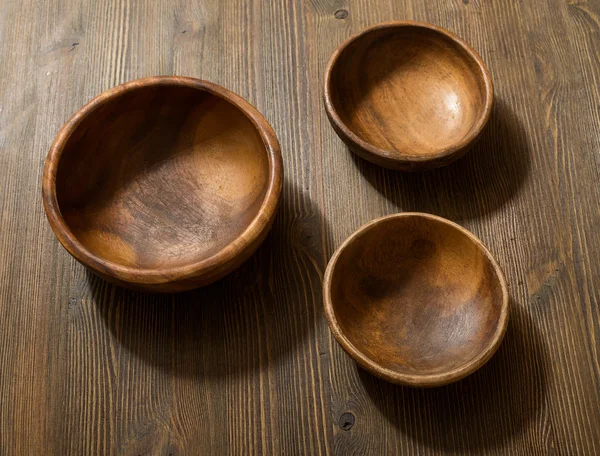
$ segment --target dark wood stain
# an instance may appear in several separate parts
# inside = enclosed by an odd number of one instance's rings
[[[336,455],[365,454],[592,455],[600,453],[600,219],[599,103],[600,55],[599,2],[529,1],[418,1],[414,0],[202,1],[87,2],[80,0],[20,0],[3,2],[0,27],[0,454],[213,454]],[[110,285],[88,273],[60,246],[46,220],[40,196],[44,157],[65,120],[95,95],[127,80],[166,74],[191,76],[214,82],[244,97],[263,114],[279,138],[286,174],[280,207],[271,231],[255,255],[231,275],[202,289],[172,296],[141,293]],[[511,319],[505,338],[494,357],[476,373],[453,385],[423,390],[391,385],[360,369],[332,339],[323,313],[321,287],[326,262],[343,240],[365,222],[398,211],[430,212],[459,222],[481,239],[504,270],[511,294]],[[322,104],[323,73],[331,53],[349,36],[382,21],[407,19],[431,22],[462,36],[481,56],[493,77],[496,103],[480,141],[461,160],[432,172],[405,174],[379,168],[351,154],[330,126]],[[350,12],[342,21],[334,16],[340,8]]]

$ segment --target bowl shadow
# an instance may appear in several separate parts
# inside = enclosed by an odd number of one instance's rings
[[[510,323],[504,340],[497,352],[486,365],[461,381],[442,387],[427,389],[418,389],[394,385],[386,382],[357,367],[360,380],[372,401],[392,425],[418,443],[444,451],[479,451],[505,444],[509,437],[520,434],[529,422],[539,414],[545,403],[548,367],[550,362],[545,344],[525,310],[519,309],[513,303]]]
[[[373,187],[378,190],[398,211],[433,213],[454,220],[462,220],[476,218],[492,213],[508,203],[518,192],[530,171],[530,152],[526,133],[520,121],[508,104],[500,100],[496,100],[489,121],[478,142],[460,159],[444,167],[428,171],[405,173],[376,166],[349,151],[361,173]]]
[[[96,308],[110,332],[122,347],[145,362],[177,376],[189,377],[208,376],[224,376],[256,369],[264,369],[275,364],[309,335],[314,326],[313,321],[321,311],[320,288],[323,272],[323,247],[329,234],[326,222],[309,196],[298,191],[293,183],[285,182],[280,205],[272,229],[255,254],[239,268],[219,281],[202,288],[175,294],[146,293],[127,289],[108,283],[86,269],[86,277]]]

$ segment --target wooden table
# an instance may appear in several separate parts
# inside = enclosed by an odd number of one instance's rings
[[[182,454],[367,455],[456,453],[600,455],[600,1],[516,0],[362,0],[164,1],[2,0],[0,12],[0,455]],[[45,155],[58,128],[79,107],[101,91],[130,79],[159,74],[189,75],[212,81],[235,91],[256,106],[271,123],[281,142],[286,174],[283,202],[271,234],[256,255],[236,273],[210,287],[179,295],[148,295],[117,288],[89,275],[56,241],[42,209],[40,185]],[[331,337],[323,314],[321,286],[326,261],[345,237],[372,218],[400,211],[427,211],[459,222],[480,237],[505,269],[512,296],[512,319],[503,345],[487,366],[463,381],[444,388],[416,390],[392,386],[358,369]],[[351,155],[329,126],[321,101],[322,74],[330,53],[344,38],[370,24],[393,19],[416,19],[440,25],[464,37],[486,60],[495,83],[497,102],[489,127],[480,144],[458,163],[431,173],[401,174],[377,168]]]

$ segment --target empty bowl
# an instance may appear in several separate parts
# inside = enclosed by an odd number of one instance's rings
[[[447,164],[463,155],[474,143],[481,133],[489,118],[493,102],[493,90],[490,75],[484,63],[475,51],[457,36],[441,28],[428,24],[412,22],[388,22],[371,27],[348,39],[333,54],[325,71],[324,100],[327,115],[334,129],[349,148],[365,159],[381,166],[406,171],[437,167]]]
[[[129,82],[104,92],[81,109],[62,127],[48,154],[43,177],[43,201],[50,224],[61,243],[78,261],[109,281],[136,289],[155,291],[180,291],[208,284],[230,272],[250,256],[265,237],[272,223],[282,188],[282,160],[277,139],[271,127],[257,110],[237,95],[212,83],[184,77],[154,77]]]
[[[508,323],[509,309],[508,291],[502,271],[489,252],[475,236],[455,223],[433,215],[418,213],[401,213],[376,220],[362,227],[342,243],[327,265],[324,282],[324,306],[330,329],[342,348],[359,364],[373,374],[393,383],[420,387],[439,386],[459,380],[482,366],[495,352],[502,340]]]

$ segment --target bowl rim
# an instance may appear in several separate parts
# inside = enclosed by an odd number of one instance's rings
[[[459,380],[473,373],[487,362],[496,351],[503,339],[508,325],[510,310],[508,289],[504,275],[500,267],[489,251],[475,235],[463,227],[449,220],[432,214],[416,212],[405,212],[384,216],[371,221],[362,226],[343,241],[331,258],[327,266],[323,283],[323,291],[324,309],[330,330],[345,352],[361,366],[373,374],[390,382],[407,386],[418,387],[431,387],[445,385]],[[432,374],[407,374],[381,366],[360,350],[346,337],[336,317],[333,305],[331,293],[332,277],[338,261],[347,246],[375,226],[395,219],[411,217],[422,218],[433,221],[440,222],[463,233],[475,244],[490,262],[501,287],[502,301],[498,322],[487,346],[471,360],[450,371]]]
[[[351,36],[336,48],[330,58],[325,70],[323,96],[325,108],[329,119],[334,125],[342,133],[355,149],[362,149],[375,156],[391,162],[402,163],[414,162],[424,164],[446,158],[466,152],[467,147],[478,138],[489,120],[493,104],[494,90],[489,70],[479,54],[459,36],[441,27],[428,23],[416,21],[386,21],[366,28]],[[479,74],[485,85],[485,100],[484,111],[467,135],[454,145],[443,149],[434,154],[412,154],[408,152],[394,151],[382,149],[366,141],[356,134],[343,122],[336,109],[332,95],[332,82],[331,75],[343,51],[352,43],[371,33],[385,29],[404,28],[406,27],[421,28],[436,32],[444,38],[460,46],[475,63],[480,70]]]
[[[111,88],[99,94],[73,114],[60,129],[47,155],[42,178],[42,195],[45,211],[50,224],[59,241],[76,260],[99,273],[115,278],[123,282],[140,285],[159,285],[197,277],[201,274],[217,272],[234,260],[256,241],[260,239],[262,233],[269,228],[275,214],[282,190],[283,176],[283,163],[278,140],[272,128],[260,112],[248,102],[238,95],[219,85],[203,80],[191,77],[175,76],[153,76],[129,81]],[[196,262],[175,267],[153,268],[140,268],[122,265],[95,255],[82,245],[64,221],[57,198],[56,189],[56,173],[65,145],[84,118],[108,102],[124,94],[138,89],[159,86],[181,86],[207,92],[228,102],[242,112],[252,123],[262,139],[269,162],[269,176],[268,187],[261,205],[257,213],[241,234],[220,250],[209,257]]]

